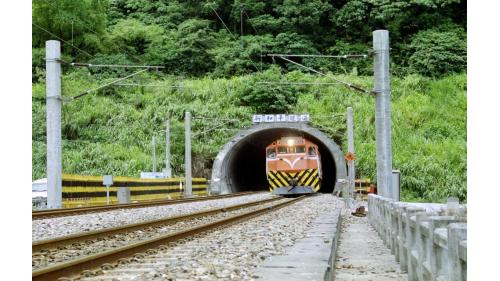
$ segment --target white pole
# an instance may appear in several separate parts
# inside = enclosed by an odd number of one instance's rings
[[[352,107],[348,107],[347,110],[347,129],[348,147],[348,151],[350,154],[355,155],[354,142],[354,128],[353,115],[353,111]],[[348,161],[348,165],[349,187],[349,195],[353,197],[355,185],[355,165],[354,160],[350,160],[352,161]]]
[[[61,109],[62,105],[61,94],[61,69],[60,60],[61,56],[60,47],[60,42],[55,40],[50,40],[46,42],[46,84],[47,138],[47,208],[61,208],[62,202],[62,159],[61,136]]]
[[[185,186],[184,195],[187,196],[192,196],[192,179],[191,152],[191,137],[190,139],[191,131],[191,116],[190,112],[186,112],[185,115],[185,181],[186,179]]]
[[[389,62],[389,32],[386,30],[375,30],[373,34],[374,66],[374,90],[377,94],[376,95],[375,126],[376,124],[376,149],[377,171],[377,182],[379,194],[386,197],[391,197],[392,193],[392,153],[391,130],[390,85]]]
[[[153,177],[157,178],[156,177],[156,140],[154,135],[153,134],[152,141],[152,166]]]
[[[166,120],[166,154],[165,167],[165,171],[164,173],[166,178],[171,178],[171,166],[170,161],[171,163],[170,156],[170,120],[169,115],[167,115]]]
[[[110,204],[109,193],[109,191],[110,185],[106,185],[106,190],[107,204],[108,205]]]

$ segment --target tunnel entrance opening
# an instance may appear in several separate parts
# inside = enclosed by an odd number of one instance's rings
[[[319,192],[326,193],[331,193],[336,185],[338,185],[338,179],[346,179],[345,162],[341,150],[331,139],[318,130],[303,123],[269,123],[255,125],[245,130],[240,131],[231,141],[226,144],[215,159],[212,171],[211,190],[214,193],[227,193],[247,191],[269,191],[269,186],[266,176],[266,168],[265,147],[280,137],[298,136],[304,137],[317,145],[321,156],[321,164],[323,176],[321,186]]]

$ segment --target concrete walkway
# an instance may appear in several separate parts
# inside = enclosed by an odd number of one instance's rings
[[[335,281],[385,281],[408,280],[407,274],[401,271],[398,264],[395,259],[376,232],[369,224],[366,217],[361,218],[352,216],[349,212],[343,216],[342,228],[337,252],[337,256],[335,266]]]

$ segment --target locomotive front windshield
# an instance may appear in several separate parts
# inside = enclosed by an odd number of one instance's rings
[[[295,148],[295,153],[305,153],[305,146],[298,146],[296,147]],[[292,147],[291,149],[293,149]]]
[[[273,148],[269,148],[267,151],[267,157],[270,158],[275,158],[276,156],[276,150]]]

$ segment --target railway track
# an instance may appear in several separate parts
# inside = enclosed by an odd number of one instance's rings
[[[84,207],[60,209],[55,209],[36,211],[32,211],[32,220],[46,219],[48,218],[78,215],[97,212],[102,212],[119,209],[142,208],[147,207],[167,205],[186,203],[227,198],[242,196],[258,193],[259,192],[239,192],[241,193],[236,193],[221,195],[217,195],[197,197],[190,198],[170,199],[149,201],[145,202],[120,204],[105,206],[100,206]]]
[[[302,197],[290,199],[279,197],[242,204],[180,216],[108,229],[77,234],[66,237],[33,242],[32,246],[33,252],[33,264],[35,268],[32,272],[32,280],[56,280],[61,277],[74,277],[81,273],[87,276],[94,274],[100,270],[112,268],[114,263],[123,263],[136,254],[154,251],[153,249],[161,246],[166,247],[170,243],[183,239],[211,230],[227,226],[286,206],[304,198]],[[62,253],[62,261],[52,263],[42,268],[36,261],[42,256],[55,257]],[[133,234],[131,240],[125,237],[131,233]],[[90,249],[99,249],[97,252]],[[102,246],[104,242],[108,247]],[[64,257],[69,257],[65,261]]]

